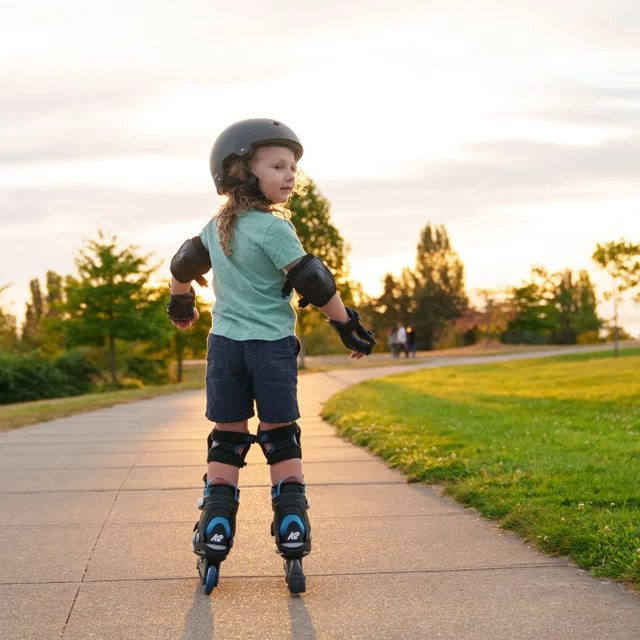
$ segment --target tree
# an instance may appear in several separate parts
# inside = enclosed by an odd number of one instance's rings
[[[288,207],[295,214],[290,218],[305,251],[321,258],[334,275],[343,299],[348,306],[351,301],[346,280],[348,273],[346,257],[350,249],[332,222],[330,214],[330,203],[321,193],[314,181],[309,179],[305,196],[294,195]],[[300,328],[301,351],[300,358],[300,366],[303,370],[305,366],[304,358],[306,352],[305,335],[321,322],[324,316],[312,305],[298,311],[298,321]]]
[[[64,352],[66,347],[65,340],[65,300],[63,280],[62,276],[52,271],[48,271],[46,275],[47,291],[44,316],[41,321],[41,337],[39,351],[42,355],[49,357],[57,357]]]
[[[614,351],[616,358],[618,354],[618,306],[622,299],[623,293],[636,287],[640,284],[640,246],[629,243],[622,239],[617,243],[612,241],[602,245],[598,243],[591,259],[596,262],[599,268],[606,270],[612,278],[612,290],[604,293],[605,300],[614,299]],[[640,302],[640,293],[635,300]]]
[[[41,320],[44,314],[43,300],[39,281],[37,278],[30,281],[31,303],[26,304],[25,322],[22,332],[22,341],[24,346],[28,349],[34,349],[39,345],[41,326]]]
[[[510,319],[508,304],[497,299],[497,295],[502,292],[489,289],[477,289],[476,292],[482,298],[484,306],[481,312],[480,321],[478,328],[479,333],[487,345],[495,341],[499,342],[501,335],[505,331]]]
[[[464,290],[464,267],[458,255],[452,248],[445,226],[433,226],[429,222],[421,232],[420,239],[418,244],[415,270],[412,275],[412,283],[414,302],[412,325],[416,332],[417,342],[423,344],[426,349],[434,349],[447,320],[461,316],[468,306],[468,299]]]
[[[0,306],[0,353],[10,353],[14,351],[17,343],[17,337],[16,320],[15,316],[11,315]],[[0,286],[0,297],[11,285],[6,285]]]
[[[598,318],[596,311],[597,302],[594,288],[586,271],[580,271],[578,280],[574,280],[571,270],[566,270],[549,276],[550,288],[553,296],[551,302],[556,311],[556,325],[553,338],[554,344],[575,344],[580,336],[597,333],[602,325],[602,320]]]
[[[508,301],[511,313],[511,318],[502,337],[502,342],[513,343],[540,344],[575,344],[579,336],[597,332],[603,323],[596,315],[596,302],[595,291],[587,273],[581,270],[578,280],[574,280],[571,270],[567,270],[550,274],[542,267],[533,267],[531,281],[510,289],[511,297]]]
[[[160,340],[166,335],[169,329],[165,313],[160,313],[163,303],[157,291],[149,287],[149,278],[160,265],[148,266],[147,262],[152,255],[140,256],[136,254],[138,247],[129,246],[119,250],[116,237],[99,231],[97,240],[85,239],[83,248],[76,257],[79,279],[68,276],[65,287],[67,298],[65,309],[68,314],[68,320],[65,324],[68,339],[71,344],[86,344],[106,347],[108,351],[112,386],[117,387],[117,374],[116,340],[125,342]]]

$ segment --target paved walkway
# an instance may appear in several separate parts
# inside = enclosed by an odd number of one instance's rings
[[[484,519],[440,496],[435,488],[405,484],[402,476],[365,451],[336,438],[333,428],[318,417],[322,403],[338,390],[363,379],[412,369],[406,366],[306,374],[300,380],[304,456],[315,548],[305,562],[308,593],[291,598],[269,532],[270,508],[268,471],[259,448],[252,448],[241,479],[242,494],[235,548],[222,568],[220,584],[209,598],[202,593],[190,547],[191,529],[199,513],[196,508],[209,423],[203,417],[203,392],[193,392],[125,405],[0,434],[0,639],[39,638],[225,639],[254,638],[265,640],[328,638],[573,639],[636,639],[640,637],[640,601],[615,583],[594,579],[565,560],[541,555]],[[472,358],[472,362],[510,360],[510,356]],[[426,365],[461,364],[465,359],[458,359]]]

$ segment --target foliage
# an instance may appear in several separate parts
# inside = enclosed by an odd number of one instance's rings
[[[334,275],[340,295],[347,306],[353,306],[352,286],[347,282],[348,272],[347,256],[350,249],[331,220],[329,201],[324,197],[313,180],[309,179],[305,196],[294,195],[288,206],[293,213],[291,221],[306,253],[310,253],[322,259]],[[299,334],[303,349],[301,355],[301,368],[304,368],[304,356],[307,351],[306,336],[313,331],[322,336],[320,343],[333,341],[329,334],[334,333],[325,321],[325,316],[313,306],[310,305],[304,309],[298,309]],[[318,344],[313,339],[312,344]]]
[[[605,292],[604,297],[608,300],[613,299],[614,305],[613,331],[616,356],[618,352],[619,329],[618,324],[618,306],[625,291],[635,289],[640,283],[640,246],[629,243],[622,239],[618,242],[609,242],[603,245],[597,244],[596,249],[592,256],[592,260],[602,269],[606,270],[612,278],[612,290]],[[640,303],[640,293],[638,293],[635,300]]]
[[[77,395],[88,392],[92,386],[91,377],[97,370],[78,352],[68,352],[59,357],[54,363],[38,356],[34,353],[25,355],[11,355],[0,356],[0,404],[12,403]]]
[[[16,349],[17,341],[16,320],[14,316],[8,313],[0,306],[0,354],[12,353]],[[0,286],[0,296],[8,289],[10,285]]]
[[[640,475],[638,469],[640,410],[640,349],[623,349],[619,363],[611,358],[612,352],[586,353],[518,362],[445,368],[397,375],[360,383],[336,395],[324,406],[323,416],[338,426],[340,432],[357,444],[364,445],[407,474],[410,482],[444,483],[446,492],[534,542],[543,552],[568,554],[581,566],[599,575],[640,583],[640,563],[637,550],[640,546]]]
[[[35,349],[41,356],[52,359],[64,352],[65,348],[64,323],[65,319],[63,311],[64,307],[63,277],[52,271],[48,271],[46,275],[47,288],[46,297],[42,295],[39,279],[30,280],[31,301],[26,304],[25,322],[23,326],[20,347],[23,352],[28,352]]]
[[[378,315],[377,330],[383,340],[387,338],[387,331],[400,322],[415,329],[416,343],[419,349],[433,349],[443,333],[447,320],[460,316],[468,308],[468,300],[464,290],[464,268],[457,254],[452,248],[445,226],[433,226],[429,222],[422,230],[417,248],[415,269],[404,268],[401,275],[397,280],[390,274],[385,275],[383,294],[370,304],[372,309]]]
[[[80,278],[67,277],[65,290],[67,297],[65,308],[70,320],[65,324],[67,338],[72,345],[93,345],[105,347],[108,351],[112,386],[117,386],[117,373],[116,342],[129,343],[141,341],[162,341],[168,334],[170,327],[166,321],[163,299],[158,290],[149,287],[150,276],[157,270],[158,266],[147,266],[150,255],[142,256],[136,254],[137,247],[131,246],[119,250],[116,237],[109,237],[100,230],[98,240],[85,240],[84,247],[76,259]]]
[[[576,344],[580,335],[598,331],[602,324],[596,313],[596,298],[594,288],[586,271],[581,271],[577,280],[574,280],[571,270],[549,274],[542,266],[532,269],[531,281],[510,289],[510,297],[507,302],[510,309],[510,319],[502,336],[502,342],[516,344]]]

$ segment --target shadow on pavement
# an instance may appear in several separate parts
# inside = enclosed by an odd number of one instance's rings
[[[182,640],[192,640],[195,638],[214,638],[214,615],[211,606],[211,597],[205,595],[200,582],[198,579],[194,593],[194,598],[192,606],[186,616]]]
[[[304,598],[299,596],[292,596],[288,603],[288,607],[291,624],[291,637],[297,640],[316,640],[317,636],[309,614],[307,610]]]

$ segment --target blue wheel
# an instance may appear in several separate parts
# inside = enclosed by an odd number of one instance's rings
[[[209,595],[217,585],[218,581],[218,568],[213,564],[211,564],[208,569],[204,583],[204,591],[206,595]]]

